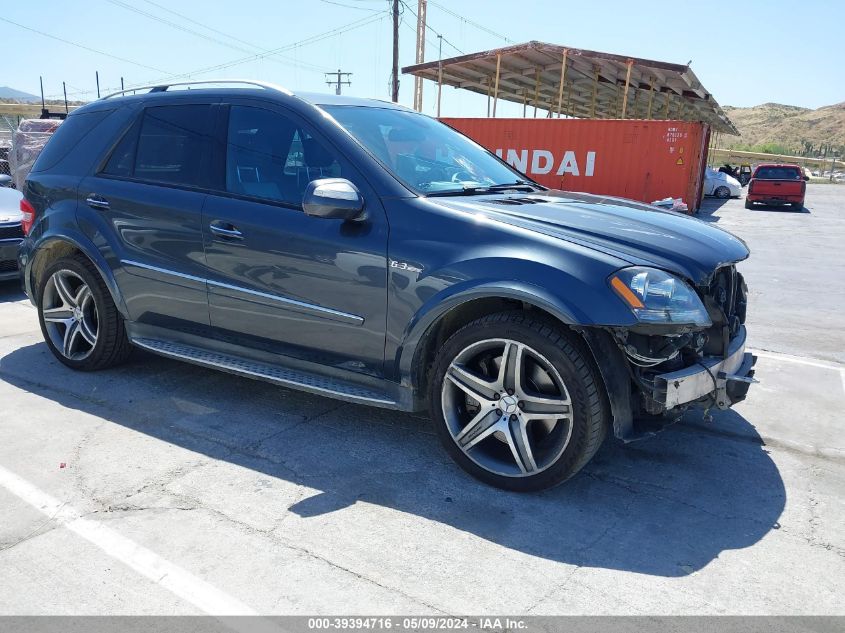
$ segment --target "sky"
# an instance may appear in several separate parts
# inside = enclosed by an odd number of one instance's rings
[[[295,90],[329,92],[324,72],[339,70],[353,73],[343,94],[388,99],[391,56],[391,25],[388,0],[109,0],[39,0],[37,9],[28,8],[32,3],[6,3],[0,15],[0,32],[5,62],[0,73],[0,84],[39,95],[39,76],[43,76],[45,95],[61,98],[63,80],[71,98],[89,100],[96,97],[95,71],[99,71],[101,90],[119,89],[121,76],[127,86],[156,83],[174,76],[181,79],[248,78],[274,82]],[[534,40],[625,55],[691,65],[702,84],[723,105],[746,106],[774,102],[813,108],[845,101],[845,65],[842,61],[845,27],[845,3],[841,0],[785,0],[725,2],[581,0],[429,0],[426,62],[438,59],[438,34],[442,35],[443,58]],[[443,116],[485,116],[486,97],[444,87],[442,107]],[[414,63],[417,0],[405,0],[400,31],[400,67]],[[435,113],[436,85],[425,81],[423,112]],[[413,77],[402,76],[399,102],[413,104]],[[499,116],[521,116],[522,105],[502,104]]]

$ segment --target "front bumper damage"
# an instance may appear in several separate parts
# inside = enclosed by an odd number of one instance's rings
[[[656,375],[654,379],[655,389],[653,397],[657,402],[667,409],[697,402],[713,404],[720,409],[726,409],[744,399],[751,383],[756,382],[754,378],[754,366],[758,357],[745,351],[746,343],[746,330],[743,325],[737,335],[730,341],[727,357],[705,356],[695,364],[679,370]]]

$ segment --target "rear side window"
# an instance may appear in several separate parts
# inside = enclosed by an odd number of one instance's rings
[[[769,180],[801,180],[803,175],[798,169],[789,167],[760,167],[755,175],[755,178]]]
[[[89,133],[114,110],[108,109],[89,112],[74,113],[61,123],[38,156],[32,169],[33,173],[47,170],[53,167],[73,149],[85,135]],[[33,145],[38,146],[38,139],[36,138],[32,141]]]
[[[140,123],[132,126],[117,145],[102,172],[111,175],[130,177],[146,181],[194,186],[202,186],[206,184],[208,170],[204,168],[211,153],[211,106],[202,104],[149,107],[144,111]]]

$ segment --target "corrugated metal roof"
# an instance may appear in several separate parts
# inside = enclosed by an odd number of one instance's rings
[[[536,41],[405,67],[402,72],[437,82],[441,68],[443,84],[465,89],[497,98],[579,118],[646,118],[700,121],[708,123],[717,131],[738,135],[738,131],[714,98],[703,86],[689,66],[568,47]],[[626,82],[628,86],[627,102],[623,109]],[[496,87],[497,65],[500,70]],[[567,68],[562,73],[564,58]]]

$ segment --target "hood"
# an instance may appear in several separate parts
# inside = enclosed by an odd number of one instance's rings
[[[475,214],[482,213],[490,219],[532,230],[590,247],[636,265],[648,265],[675,272],[698,284],[707,284],[714,270],[723,265],[748,258],[749,250],[741,239],[711,224],[681,214],[625,199],[579,193],[548,191],[540,194],[523,194],[445,197],[436,199],[437,203],[452,209]]]
[[[4,187],[0,187],[0,223],[19,222],[22,220],[22,214],[20,210],[20,202],[23,196],[18,190]]]

